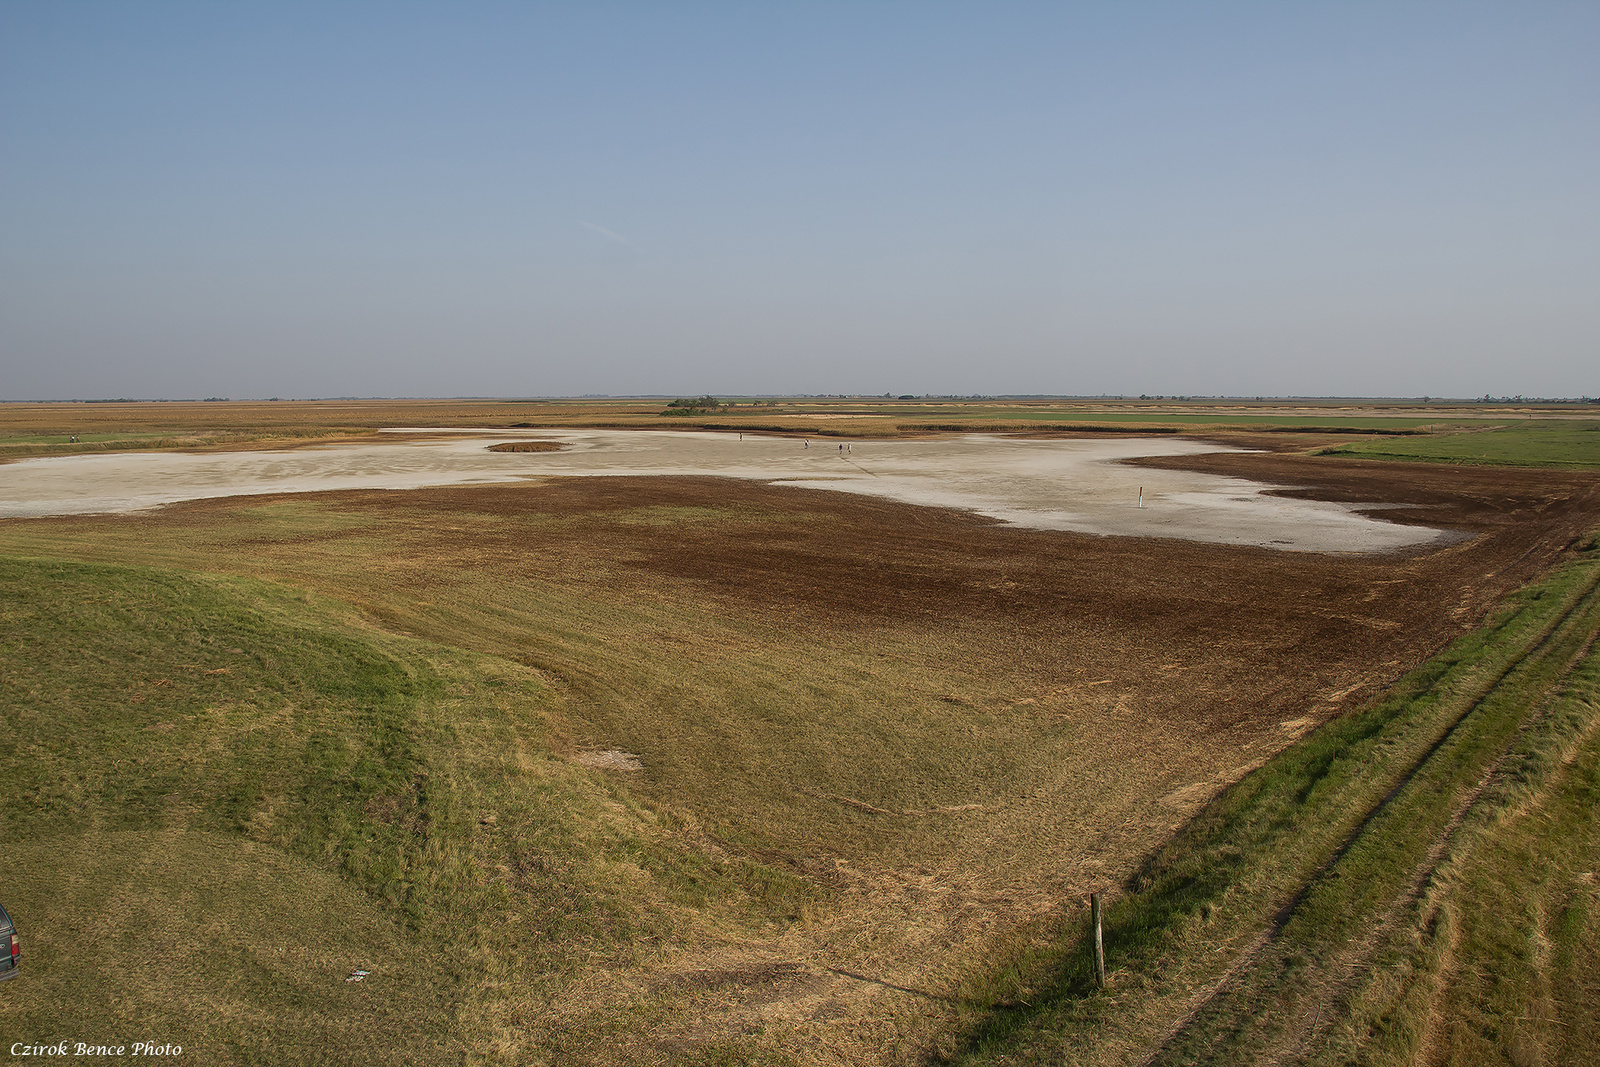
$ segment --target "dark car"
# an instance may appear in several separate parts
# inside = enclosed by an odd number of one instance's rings
[[[14,923],[4,907],[0,905],[0,981],[15,977],[20,957],[20,942]]]

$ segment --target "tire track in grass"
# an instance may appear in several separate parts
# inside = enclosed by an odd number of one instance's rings
[[[1500,615],[1423,663],[1369,709],[1333,721],[1218,797],[1136,876],[1126,897],[1112,903],[1107,951],[1115,993],[1097,991],[1088,972],[1088,941],[1080,935],[1020,962],[1021,999],[1007,993],[964,1031],[965,1047],[929,1057],[936,1063],[1056,1063],[1064,1050],[1072,1063],[1099,1064],[1150,1062],[1205,1033],[1258,1031],[1256,1046],[1282,1032],[1283,1010],[1296,1002],[1292,995],[1266,1019],[1223,1010],[1267,981],[1245,969],[1282,958],[1273,941],[1294,928],[1311,886],[1339,854],[1341,873],[1372,859],[1366,846],[1351,843],[1393,824],[1392,812],[1416,801],[1403,795],[1406,780],[1438,789],[1440,765],[1456,770],[1449,797],[1422,808],[1424,834],[1398,835],[1402,854],[1378,866],[1389,897],[1362,901],[1362,915],[1383,913],[1426,859],[1463,789],[1476,783],[1506,745],[1487,753],[1479,730],[1439,743],[1463,717],[1489,706],[1505,718],[1504,687],[1549,691],[1566,667],[1558,653],[1573,646],[1570,630],[1600,586],[1600,568],[1580,563],[1523,591]],[[1443,755],[1478,754],[1468,775]],[[1331,958],[1335,946],[1324,937],[1318,959]]]
[[[1536,658],[1587,599],[1592,598],[1600,579],[1600,572],[1573,600],[1572,604],[1549,621],[1522,654],[1509,660],[1497,673],[1479,686],[1462,711],[1421,754],[1333,850],[1329,857],[1303,882],[1299,890],[1274,912],[1272,920],[1237,953],[1224,972],[1199,992],[1179,1020],[1167,1030],[1141,1062],[1144,1067],[1151,1067],[1217,999],[1228,995],[1239,986],[1242,972],[1259,964],[1280,939],[1284,928],[1311,892],[1351,849],[1424,767],[1455,734],[1464,721],[1480,708],[1517,668]],[[1463,806],[1452,820],[1452,827],[1466,810]]]
[[[1478,1062],[1498,1051],[1518,1062],[1600,1062],[1600,1047],[1590,1028],[1596,999],[1573,974],[1575,962],[1556,927],[1592,905],[1573,905],[1571,894],[1591,878],[1600,847],[1595,800],[1600,790],[1600,659],[1593,644],[1540,722],[1526,733],[1480,814],[1475,813],[1469,847],[1447,858],[1420,904],[1413,928],[1421,936],[1401,950],[1402,964],[1412,972],[1396,993],[1362,1010],[1362,1022],[1398,1012],[1415,1017],[1406,1054],[1410,1063]],[[1501,955],[1507,940],[1529,935],[1532,959]],[[1489,979],[1481,968],[1495,964],[1506,972]],[[1566,1053],[1551,1055],[1550,1042],[1568,1046]],[[1578,969],[1588,974],[1589,951]],[[1491,1018],[1507,1025],[1483,1029]],[[1547,931],[1557,943],[1552,959]]]
[[[1230,1061],[1296,1062],[1309,1054],[1316,1039],[1345,1016],[1340,1003],[1348,987],[1396,929],[1451,851],[1459,827],[1494,778],[1503,771],[1518,733],[1529,729],[1548,712],[1567,679],[1593,648],[1600,625],[1597,607],[1598,570],[1525,652],[1498,672],[1362,819],[1273,919],[1142,1061],[1145,1067],[1225,1056]],[[1345,863],[1357,850],[1383,849],[1398,831],[1394,821],[1446,807],[1426,804],[1427,778],[1441,776],[1452,782],[1448,818],[1398,891],[1390,893],[1377,921],[1320,962],[1305,962],[1303,955],[1316,952],[1318,927],[1292,937],[1291,925],[1304,918],[1308,903],[1316,894],[1337,894]],[[1290,1009],[1272,1029],[1277,1038],[1262,1046],[1263,1004]],[[1335,924],[1347,927],[1361,917],[1346,911],[1335,916]],[[1494,706],[1503,700],[1512,705],[1496,715]],[[1489,749],[1473,758],[1474,742]],[[1460,780],[1483,768],[1469,786]]]

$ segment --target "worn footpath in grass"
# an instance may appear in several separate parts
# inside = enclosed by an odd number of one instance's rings
[[[1558,743],[1536,748],[1537,725],[1551,720],[1549,702],[1565,701],[1566,735],[1591,727],[1597,710],[1581,684],[1595,668],[1593,641],[1600,628],[1600,562],[1592,539],[1578,561],[1519,594],[1489,626],[1462,639],[1402,681],[1387,699],[1362,713],[1333,721],[1220,796],[1148,864],[1106,915],[1110,991],[1094,989],[1087,940],[1070,935],[1057,950],[1026,953],[974,995],[998,1005],[975,1020],[956,1062],[971,1063],[1119,1062],[1280,1062],[1311,1058],[1340,1027],[1349,1039],[1340,1056],[1362,1060],[1384,1045],[1374,1037],[1398,1028],[1400,1045],[1416,1046],[1425,1028],[1415,1011],[1405,1020],[1382,997],[1360,1009],[1345,994],[1365,966],[1426,933],[1413,904],[1418,885],[1441,865],[1440,841],[1456,842],[1456,824],[1483,805],[1496,772],[1513,764],[1544,786]],[[1585,906],[1565,921],[1570,945],[1583,944],[1593,918],[1585,896],[1566,896]],[[1543,774],[1538,759],[1514,760],[1519,743],[1545,753]],[[1537,848],[1565,841],[1558,831],[1541,826]],[[1592,819],[1579,853],[1597,841]]]
[[[1600,623],[1600,599],[1594,591],[1600,572],[1591,566],[1585,579],[1558,599],[1561,610],[1541,639],[1465,709],[1451,727],[1379,805],[1294,901],[1270,948],[1208,1006],[1180,1039],[1174,1039],[1158,1062],[1189,1062],[1224,1051],[1240,1061],[1318,1061],[1343,1042],[1343,1058],[1366,1059],[1385,1043],[1408,1042],[1398,1032],[1418,1030],[1384,1010],[1384,1024],[1352,1014],[1351,986],[1383,986],[1370,980],[1372,968],[1391,974],[1393,947],[1427,924],[1417,922],[1414,901],[1446,856],[1445,848],[1465,849],[1471,842],[1459,832],[1460,821],[1505,803],[1491,791],[1518,753],[1546,734],[1548,713],[1582,673]],[[1551,595],[1553,590],[1540,588],[1527,595]],[[1533,767],[1525,759],[1520,766],[1524,774]]]

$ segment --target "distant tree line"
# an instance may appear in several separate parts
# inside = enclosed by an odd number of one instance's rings
[[[718,398],[710,395],[705,395],[695,398],[684,398],[676,399],[668,403],[665,414],[679,415],[700,414],[717,411],[728,405],[724,405]]]
[[[735,401],[724,401],[709,394],[694,398],[681,398],[668,402],[666,410],[661,413],[667,415],[688,415],[712,413],[739,406]],[[771,400],[755,400],[748,403],[749,407],[776,406],[776,402]]]

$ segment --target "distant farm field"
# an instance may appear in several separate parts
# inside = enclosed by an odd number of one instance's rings
[[[1329,454],[1354,455],[1437,462],[1587,469],[1600,469],[1600,423],[1592,421],[1547,420],[1531,423],[1517,423],[1467,431],[1355,444],[1329,449]]]
[[[1571,403],[1552,405],[1340,400],[1254,401],[1159,398],[1105,398],[921,399],[785,397],[781,398],[730,398],[716,409],[672,409],[667,398],[386,400],[113,402],[0,404],[0,457],[100,450],[107,447],[212,449],[277,447],[328,439],[347,440],[390,427],[565,427],[705,429],[866,438],[962,432],[1082,433],[1244,433],[1297,436],[1284,447],[1302,448],[1307,435],[1324,432],[1343,444],[1364,433],[1385,437],[1452,432],[1457,429],[1560,420],[1589,425],[1600,424],[1600,405]]]
[[[1222,1041],[1238,1063],[1275,1055],[1246,1025],[1277,987],[1238,987],[1196,1000],[1239,957],[1343,987],[1330,933],[1364,913],[1316,878],[1335,867],[1456,924],[1460,960],[1513,933],[1464,916],[1494,895],[1516,839],[1458,795],[1527,744],[1527,796],[1572,843],[1600,840],[1583,814],[1586,783],[1543,766],[1587,768],[1598,492],[1585,472],[1297,455],[1279,451],[1170,457],[1142,462],[1251,477],[1459,532],[1448,545],[1404,555],[1352,557],[1019,529],[959,512],[719,478],[586,478],[484,486],[215,499],[124,515],[0,520],[0,824],[7,842],[0,894],[27,937],[26,973],[0,989],[0,1034],[146,1034],[192,1047],[195,1062],[728,1063],[1195,1062],[1192,1042]],[[1493,1014],[1472,968],[1385,941],[1379,973],[1433,976],[1398,999],[1432,1049],[1481,1049],[1479,1031],[1428,1029],[1430,1002],[1465,1020]],[[1533,896],[1569,908],[1551,943],[1577,959],[1593,945],[1592,913],[1573,903],[1585,855],[1553,852]],[[1113,990],[1085,986],[1081,917],[1090,891],[1111,898]],[[1383,998],[1301,1000],[1286,1040],[1324,1037],[1323,1011],[1360,1027]],[[1486,846],[1452,866],[1428,855],[1431,829],[1471,822]],[[1405,896],[1419,867],[1459,879],[1460,895]],[[1362,859],[1387,810],[1420,833]],[[1532,693],[1562,711],[1529,719],[1511,695]],[[1439,800],[1404,792],[1410,782],[1438,782]]]

